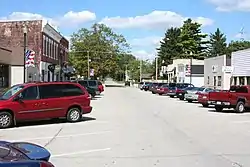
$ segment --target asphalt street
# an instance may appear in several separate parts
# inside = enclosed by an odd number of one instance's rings
[[[10,129],[0,130],[0,140],[23,141],[27,141],[36,143],[46,147],[52,154],[51,161],[58,167],[111,167],[115,166],[122,167],[188,167],[237,167],[241,166],[246,167],[250,166],[250,113],[238,114],[229,112],[219,113],[210,108],[203,108],[198,104],[191,104],[164,96],[158,96],[135,88],[111,87],[106,87],[104,95],[92,101],[93,112],[85,116],[84,121],[77,123],[53,122],[44,122],[30,125],[24,124],[19,127]]]

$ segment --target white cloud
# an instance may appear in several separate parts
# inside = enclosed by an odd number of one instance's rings
[[[30,20],[43,20],[46,24],[47,22],[50,24],[55,27],[63,27],[76,26],[83,23],[90,21],[92,21],[96,19],[96,14],[89,11],[85,11],[77,12],[69,11],[62,16],[50,18],[51,17],[42,16],[44,15],[34,13],[18,12],[14,12],[9,15],[10,16],[0,17],[0,21],[11,21]]]
[[[137,51],[133,51],[132,54],[136,57],[140,59],[147,60],[148,59],[149,60],[153,60],[155,58],[156,54],[152,52],[148,52],[144,50],[135,50]]]
[[[158,47],[160,43],[160,40],[162,40],[162,37],[156,36],[151,36],[147,37],[141,38],[136,38],[132,40],[131,40],[130,44],[135,47],[148,46]]]
[[[249,13],[250,9],[250,0],[207,0],[211,3],[217,7],[215,8],[219,11],[248,11]]]
[[[166,28],[174,26],[181,26],[184,20],[185,20],[189,17],[185,17],[177,13],[170,11],[154,11],[150,13],[145,15],[132,17],[119,17],[121,16],[113,17],[106,17],[100,21],[103,23],[112,28],[162,28]],[[214,21],[212,19],[203,17],[195,17],[191,19],[203,24],[203,26],[207,26],[213,24]]]

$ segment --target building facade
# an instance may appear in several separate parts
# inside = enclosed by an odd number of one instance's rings
[[[204,82],[204,62],[203,60],[189,59],[175,59],[174,61],[173,59],[173,64],[167,66],[167,70],[168,82],[185,83],[191,83],[196,86],[203,86]]]
[[[250,49],[244,49],[246,50],[242,50],[235,52],[232,53],[232,68],[233,66],[232,80],[231,84],[234,85],[250,85],[250,53]]]
[[[232,70],[231,63],[231,59],[225,55],[221,55],[223,56],[219,56],[210,58],[204,60],[204,86],[217,89],[228,90],[230,87],[231,77],[233,69]]]
[[[11,51],[11,59],[2,64],[9,66],[9,83],[8,87],[18,83],[22,83],[24,80],[24,71],[23,67],[24,63],[24,33],[23,28],[27,27],[27,38],[26,48],[35,52],[35,67],[26,67],[26,81],[32,80],[35,81],[41,80],[44,81],[55,81],[57,77],[48,70],[48,65],[59,65],[59,59],[65,59],[67,62],[67,57],[59,57],[64,55],[60,53],[60,49],[61,39],[64,38],[60,33],[47,23],[45,23],[41,20],[34,20],[30,21],[18,21],[0,22],[0,46],[6,49]],[[6,55],[0,54],[1,59],[7,59],[2,57]],[[69,46],[64,46],[67,48]]]

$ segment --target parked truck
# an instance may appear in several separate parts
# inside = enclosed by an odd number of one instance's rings
[[[215,110],[218,112],[223,112],[221,111],[225,108],[231,109],[232,108],[238,113],[242,113],[248,108],[250,108],[250,87],[249,85],[247,86],[231,86],[229,91],[213,92],[209,92],[209,104],[213,104],[215,106]]]

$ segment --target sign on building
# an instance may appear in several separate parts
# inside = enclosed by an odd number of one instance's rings
[[[93,78],[94,74],[94,69],[90,69],[90,76],[92,76]]]

